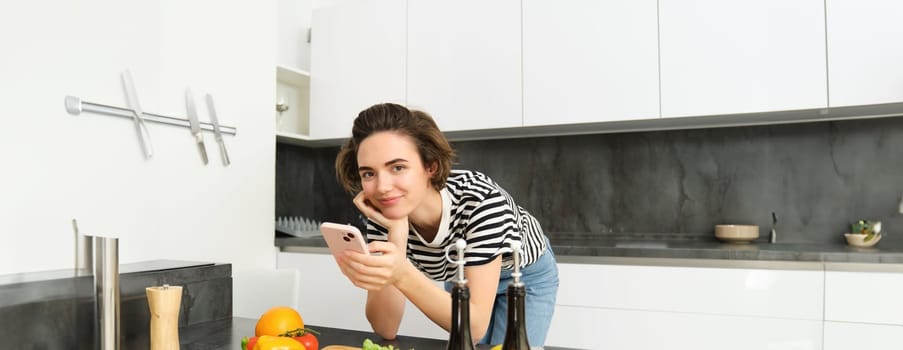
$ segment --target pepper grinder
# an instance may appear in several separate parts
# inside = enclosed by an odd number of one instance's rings
[[[180,348],[178,331],[178,323],[182,291],[182,286],[171,286],[164,284],[163,286],[147,287],[146,291],[151,318],[150,323],[150,350],[177,350]]]

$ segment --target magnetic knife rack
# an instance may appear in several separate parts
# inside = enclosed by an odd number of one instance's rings
[[[73,115],[78,115],[83,112],[88,112],[132,119],[135,117],[135,112],[131,109],[106,105],[84,101],[77,97],[71,96],[65,96],[65,105],[67,112]],[[177,118],[161,115],[151,113],[143,112],[142,116],[145,121],[187,128],[191,128],[188,119]],[[221,134],[226,134],[234,136],[237,132],[236,127],[221,125],[219,126]],[[212,123],[199,121],[200,129],[209,132],[213,132],[214,128]]]

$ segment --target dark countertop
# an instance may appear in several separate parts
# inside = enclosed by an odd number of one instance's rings
[[[844,244],[768,243],[761,238],[757,242],[747,243],[722,243],[713,237],[703,236],[657,235],[611,237],[586,234],[554,234],[549,237],[559,262],[574,263],[592,263],[595,258],[621,257],[635,258],[695,259],[794,262],[903,264],[903,248],[881,242],[870,248],[860,248],[848,246]],[[300,238],[284,236],[276,236],[274,244],[284,251],[319,252],[322,246],[322,253],[328,253],[324,240],[320,237],[310,238]]]
[[[88,270],[78,270],[74,269],[65,269],[42,271],[19,273],[0,275],[0,285],[5,285],[18,284],[41,281],[59,280],[92,275],[92,271]],[[200,266],[214,265],[214,263],[176,260],[154,260],[141,262],[120,264],[118,268],[120,275],[141,272],[158,271]]]
[[[247,336],[253,336],[256,319],[235,318],[209,322],[202,324],[180,328],[179,333],[179,338],[182,350],[241,350],[241,338]],[[447,341],[435,339],[401,336],[392,341],[380,340],[374,333],[324,327],[312,325],[305,326],[320,332],[318,339],[321,348],[328,345],[345,345],[358,347],[362,346],[364,339],[368,338],[383,346],[391,345],[404,350],[410,349],[423,350],[445,350]],[[563,350],[566,348],[544,347],[550,350]],[[481,345],[478,349],[489,349],[489,346]]]

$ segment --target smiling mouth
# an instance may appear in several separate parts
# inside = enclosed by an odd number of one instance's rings
[[[381,205],[384,206],[391,206],[397,203],[401,198],[401,196],[397,196],[397,197],[388,198],[380,199],[378,200]]]

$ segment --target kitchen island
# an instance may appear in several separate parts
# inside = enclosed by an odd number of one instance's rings
[[[891,241],[883,241],[874,248],[857,248],[841,244],[812,244],[755,242],[743,244],[720,243],[713,237],[604,237],[552,234],[550,239],[558,264],[560,284],[547,344],[577,348],[648,349],[756,349],[775,348],[828,350],[855,348],[863,333],[889,350],[903,347],[903,316],[897,311],[903,308],[903,250]],[[304,276],[319,285],[329,286],[330,294],[314,294],[313,300],[320,300],[341,292],[347,300],[361,300],[347,308],[349,314],[363,310],[364,295],[349,285],[335,265],[322,239],[277,237],[275,242],[280,248],[278,267],[303,270],[309,266],[320,266],[322,274]],[[345,321],[330,318],[335,306],[324,308],[314,303],[303,303],[301,309],[325,324],[336,326]],[[419,322],[402,324],[416,331],[412,334],[428,334]],[[416,310],[410,310],[412,318],[418,317]]]
[[[241,349],[241,338],[247,336],[253,336],[257,319],[235,317],[235,318],[221,320],[180,328],[180,336],[181,350],[236,350]],[[442,350],[446,348],[446,340],[401,336],[391,341],[382,340],[373,333],[311,325],[305,326],[320,332],[318,339],[321,348],[330,345],[343,345],[360,347],[364,340],[368,338],[381,345],[386,346],[391,345],[396,348],[403,350],[413,349],[418,350]],[[490,349],[489,345],[480,345],[476,349]],[[545,347],[545,349],[566,349],[558,347]]]

